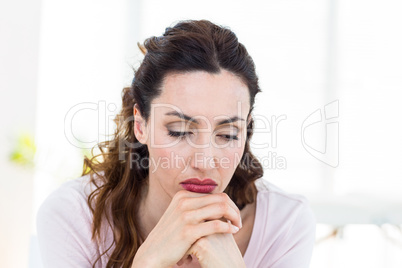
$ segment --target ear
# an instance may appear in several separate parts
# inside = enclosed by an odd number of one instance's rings
[[[250,112],[247,119],[247,127],[249,125],[252,119],[252,117],[251,112]]]
[[[134,122],[134,134],[138,141],[143,144],[146,144],[147,140],[147,136],[145,120],[142,116],[139,110],[139,108],[137,104],[135,104],[133,108]]]

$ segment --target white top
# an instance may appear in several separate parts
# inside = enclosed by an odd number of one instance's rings
[[[258,267],[285,268],[308,268],[312,254],[315,238],[316,219],[307,199],[301,195],[287,193],[273,184],[259,179],[256,183],[258,189],[255,221],[248,247],[244,256],[244,260],[248,268]],[[87,175],[64,183],[47,198],[41,206],[37,215],[37,231],[40,250],[44,267],[56,267],[60,268],[69,267],[92,267],[92,262],[112,244],[113,240],[112,230],[104,224],[103,229],[105,241],[92,241],[92,215],[87,204],[87,196],[95,189],[93,185],[88,185],[89,175]],[[113,246],[107,254],[103,255],[95,267],[106,267],[107,260],[114,248]]]

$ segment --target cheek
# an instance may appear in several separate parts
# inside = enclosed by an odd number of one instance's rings
[[[237,148],[228,148],[223,151],[220,160],[220,167],[223,171],[225,173],[234,173],[242,157],[244,150],[244,145],[243,147]]]
[[[148,146],[150,156],[155,162],[166,161],[170,158],[172,153],[174,153],[174,145],[172,142],[171,138],[167,135],[165,135],[163,130],[164,129],[160,128],[156,131],[153,131],[150,137],[149,138],[149,148]]]
[[[163,160],[168,159],[169,155],[169,154],[168,150],[161,148],[154,148],[149,151],[150,157],[151,158],[153,159],[154,163],[158,163]]]
[[[166,148],[154,148],[150,151],[151,165],[153,165],[154,174],[156,172],[163,174],[168,174],[171,176],[175,176],[175,174],[181,172],[185,168],[186,162],[186,157],[182,155],[183,151],[178,148],[174,146],[170,146]]]

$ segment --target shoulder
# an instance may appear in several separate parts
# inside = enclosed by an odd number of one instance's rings
[[[296,260],[300,261],[300,265],[292,266],[277,266],[280,267],[309,267],[305,265],[311,256],[315,240],[316,219],[308,199],[302,195],[287,192],[279,187],[265,180],[261,179],[255,183],[258,189],[255,222],[253,234],[254,234],[253,246],[258,249],[258,253],[253,257],[265,263],[269,262],[272,266],[276,262],[286,260],[286,263],[290,263],[292,258]],[[295,253],[298,256],[290,256]]]
[[[261,180],[255,183],[258,189],[257,200],[257,212],[259,217],[264,219],[265,227],[269,226],[271,231],[274,230],[278,231],[280,230],[288,232],[290,228],[310,228],[316,224],[316,219],[309,201],[305,196],[300,194],[290,193],[275,185],[265,180]]]
[[[90,191],[87,184],[90,180],[88,175],[65,182],[47,196],[40,206],[36,216],[37,230],[39,239],[52,230],[52,228],[57,228],[57,231],[68,230],[72,230],[78,225],[88,224],[91,220],[91,215],[89,207],[87,203],[87,198]]]
[[[307,210],[310,208],[310,203],[308,199],[304,195],[293,193],[288,192],[268,181],[263,179],[259,179],[261,180],[256,181],[256,186],[258,191],[257,198],[257,202],[260,201],[260,205],[269,208],[269,211],[265,210],[262,212],[274,213],[278,209],[284,213],[287,211],[287,213],[297,214],[299,211],[304,209]]]
[[[88,205],[87,200],[88,195],[96,188],[90,183],[90,176],[88,175],[65,182],[50,194],[41,205],[36,215],[36,220],[38,240],[43,262],[46,267],[73,267],[71,266],[80,267],[88,265],[93,261],[94,257],[99,255],[99,249],[97,243],[92,240],[92,214]]]
[[[52,216],[57,216],[53,213],[59,213],[64,212],[60,216],[64,215],[64,217],[67,217],[69,212],[73,213],[72,217],[74,218],[74,214],[78,217],[77,212],[84,212],[85,214],[89,214],[89,208],[87,204],[87,198],[90,193],[94,189],[89,182],[90,177],[88,175],[71,180],[67,181],[62,184],[56,189],[48,196],[46,198],[41,205],[38,211],[38,219],[41,219],[50,213],[52,213]]]

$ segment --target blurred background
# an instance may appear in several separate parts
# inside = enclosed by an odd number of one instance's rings
[[[152,35],[161,35],[167,27],[183,19],[206,19],[234,30],[255,61],[263,92],[257,97],[255,110],[256,128],[251,147],[265,168],[265,179],[290,192],[304,195],[309,199],[317,219],[316,243],[310,268],[391,268],[402,267],[402,128],[401,124],[402,106],[400,102],[402,87],[402,2],[387,0],[320,0],[217,1],[93,0],[80,1],[42,0],[0,0],[0,114],[2,123],[0,129],[0,256],[2,267],[42,268],[37,245],[35,219],[37,209],[49,193],[66,181],[81,176],[83,158],[97,142],[107,139],[114,129],[112,119],[121,107],[121,89],[130,84],[133,77],[132,68],[139,65],[143,56],[135,44]]]

